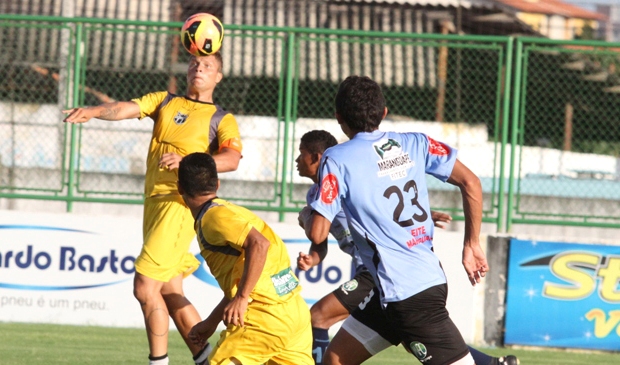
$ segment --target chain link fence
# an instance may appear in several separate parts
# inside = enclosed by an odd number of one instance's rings
[[[620,45],[600,42],[555,41],[523,38],[517,41],[517,60],[521,65],[516,78],[513,117],[513,172],[510,176],[514,189],[509,210],[511,223],[565,224],[610,227],[617,227],[620,222],[620,211],[618,203],[620,199]]]
[[[618,60],[617,48],[580,49],[563,45],[516,42],[510,37],[466,36],[228,25],[223,53],[225,77],[215,91],[215,102],[232,112],[237,118],[244,145],[244,156],[237,171],[224,174],[220,196],[254,209],[284,212],[298,211],[311,181],[297,176],[295,161],[300,136],[312,129],[328,129],[340,142],[346,139],[333,116],[333,98],[340,81],[351,74],[368,75],[382,85],[390,111],[381,129],[424,132],[459,149],[459,158],[482,179],[484,194],[484,221],[497,224],[528,223],[531,216],[543,215],[549,222],[575,224],[574,216],[585,222],[585,217],[604,216],[612,226],[620,221],[620,213],[612,207],[619,200],[617,155],[619,93],[614,92],[613,66]],[[0,198],[54,199],[67,202],[84,201],[139,204],[142,200],[146,155],[153,123],[150,119],[113,122],[95,120],[75,127],[62,123],[62,108],[135,98],[153,91],[165,90],[179,94],[185,93],[188,56],[178,42],[180,23],[74,19],[1,15],[0,20],[0,75],[5,81],[0,88]],[[433,208],[451,212],[457,220],[463,217],[460,194],[453,186],[429,179]],[[585,189],[596,195],[562,194],[563,180],[596,184]],[[587,79],[597,62],[609,75],[605,83]],[[572,106],[571,150],[565,151],[565,121]],[[576,209],[602,200],[611,202],[604,212]],[[575,204],[569,215],[565,201]],[[575,70],[581,60],[585,69]],[[547,169],[555,163],[562,168]],[[589,219],[586,224],[601,224]]]

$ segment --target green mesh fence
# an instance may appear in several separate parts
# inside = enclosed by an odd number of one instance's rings
[[[520,97],[515,99],[513,147],[514,167],[511,176],[514,188],[511,192],[511,223],[529,223],[564,224],[618,227],[620,221],[620,45],[598,42],[558,42],[536,39],[523,39],[518,42],[518,56],[522,65],[515,87]]]
[[[228,25],[223,53],[225,78],[215,91],[215,101],[236,115],[244,145],[244,156],[237,172],[222,174],[221,196],[255,209],[292,213],[301,207],[310,181],[296,175],[295,160],[300,137],[311,129],[327,129],[341,141],[346,139],[333,116],[333,97],[340,81],[351,74],[368,75],[382,85],[390,111],[381,129],[424,132],[459,149],[459,158],[481,178],[484,192],[484,220],[502,226],[523,223],[578,224],[619,226],[618,185],[618,50],[620,46],[599,43],[565,42],[523,38],[493,37],[324,30]],[[178,43],[179,23],[113,21],[0,15],[0,77],[0,198],[59,199],[66,202],[85,201],[139,204],[142,200],[146,155],[152,127],[152,120],[94,121],[78,126],[65,126],[61,110],[70,106],[94,105],[107,101],[132,99],[153,91],[166,90],[180,94],[185,93],[188,55]],[[458,219],[462,218],[461,194],[451,186],[429,178],[433,208],[449,211]]]
[[[367,75],[381,84],[388,105],[389,113],[381,128],[385,130],[412,131],[423,132],[434,138],[445,142],[459,149],[459,158],[481,177],[485,194],[484,207],[485,221],[497,222],[501,201],[498,196],[500,189],[501,155],[497,153],[501,148],[501,111],[505,98],[504,82],[508,45],[505,39],[481,39],[408,34],[360,34],[343,32],[335,34],[317,34],[309,32],[297,35],[295,61],[294,128],[294,149],[303,133],[313,129],[327,129],[341,141],[347,140],[334,118],[333,99],[340,81],[350,75]],[[460,192],[452,186],[430,178],[431,200],[434,208],[451,211],[456,216],[461,215]],[[294,189],[290,191],[290,201],[303,202],[306,189],[293,183]],[[289,167],[294,183],[304,183],[303,179],[294,176],[294,162]]]
[[[1,22],[0,27],[0,43],[2,50],[0,61],[0,152],[0,186],[2,193],[14,194],[19,193],[37,195],[67,195],[66,147],[67,142],[65,125],[58,123],[59,111],[69,90],[67,72],[68,47],[62,47],[74,34],[71,28],[58,23],[10,22]]]

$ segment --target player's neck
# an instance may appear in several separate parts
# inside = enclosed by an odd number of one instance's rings
[[[196,90],[191,90],[186,94],[187,98],[200,102],[213,103],[213,90],[198,91]]]
[[[185,196],[184,199],[186,204],[190,210],[194,218],[196,218],[200,212],[203,206],[209,201],[216,197],[216,193],[210,193],[212,194],[203,195],[192,197]]]

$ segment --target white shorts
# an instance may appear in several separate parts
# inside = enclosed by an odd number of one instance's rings
[[[352,316],[350,316],[342,323],[341,329],[345,330],[363,345],[370,354],[373,356],[393,345],[391,343],[379,335],[378,333],[362,323]]]

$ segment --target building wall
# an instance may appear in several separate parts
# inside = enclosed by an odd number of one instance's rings
[[[599,23],[596,21],[585,19],[571,18],[567,18],[557,15],[553,15],[517,12],[517,18],[529,25],[535,30],[548,37],[551,39],[564,40],[571,40],[582,34],[584,26],[588,25],[595,30],[599,28]]]

